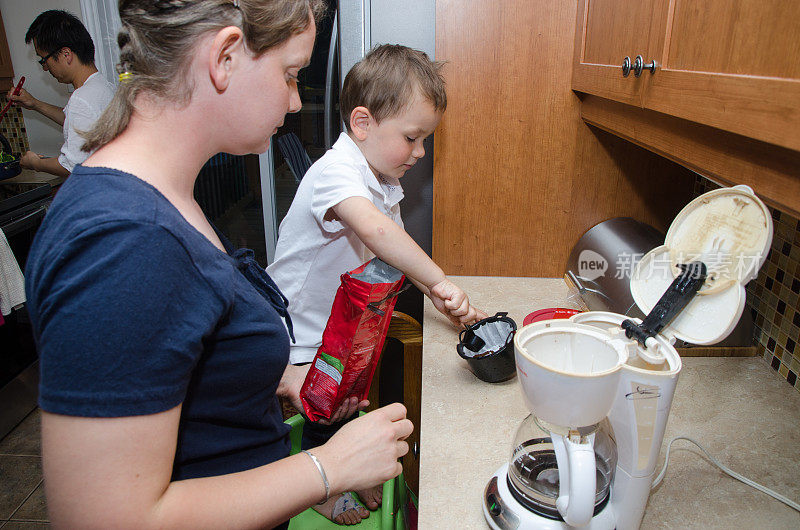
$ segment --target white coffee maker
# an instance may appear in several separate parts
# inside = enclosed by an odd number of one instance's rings
[[[745,307],[745,283],[756,277],[772,243],[772,221],[769,211],[748,186],[716,189],[695,199],[678,214],[667,232],[665,244],[650,251],[636,264],[629,287],[636,303],[646,316],[643,321],[608,312],[585,312],[564,320],[551,320],[533,323],[518,330],[514,340],[517,372],[525,402],[531,413],[517,429],[511,459],[496,472],[485,489],[483,512],[488,523],[493,529],[528,528],[559,529],[577,527],[593,529],[637,529],[641,522],[655,472],[677,380],[683,364],[673,345],[676,339],[699,345],[715,344],[732,332]]]

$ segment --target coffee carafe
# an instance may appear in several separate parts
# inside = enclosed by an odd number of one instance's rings
[[[565,471],[557,465],[557,454],[563,454],[566,449],[564,441],[569,439],[568,433],[555,426],[537,418],[531,414],[520,425],[515,435],[512,454],[508,466],[508,487],[512,495],[518,502],[532,510],[554,519],[559,517],[558,501],[561,485],[564,481],[558,476]],[[606,506],[610,499],[610,489],[617,463],[617,451],[609,422],[605,420],[598,424],[584,429],[576,435],[590,444],[593,449],[592,457],[595,470],[594,486],[586,482],[586,494],[594,497],[593,502],[587,502],[591,507],[594,516]],[[553,431],[560,432],[561,436],[551,437]],[[575,442],[580,445],[580,439]]]
[[[637,263],[630,280],[633,298],[646,317],[643,321],[608,312],[585,312],[567,319],[534,322],[517,331],[514,339],[516,367],[524,401],[531,413],[518,428],[510,460],[499,469],[484,491],[484,515],[491,528],[541,528],[638,529],[650,492],[675,388],[682,365],[674,344],[676,339],[695,344],[713,344],[725,338],[734,328],[746,304],[744,285],[758,273],[772,241],[772,219],[766,207],[746,185],[716,190],[698,197],[681,211],[671,225],[663,245],[650,251]]]

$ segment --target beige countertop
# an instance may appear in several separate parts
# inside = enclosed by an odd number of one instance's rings
[[[2,181],[8,183],[46,183],[51,185],[54,189],[66,180],[65,177],[56,176],[48,173],[40,172],[27,169],[23,169],[21,173],[15,177]]]
[[[478,380],[456,352],[458,331],[426,301],[424,321],[420,460],[419,529],[487,529],[481,506],[484,487],[492,475],[509,458],[515,429],[527,414],[516,379],[494,385]],[[704,445],[721,463],[796,502],[800,502],[800,394],[769,368],[762,358],[694,357],[684,358],[663,445],[661,467],[667,442],[676,435],[688,435]],[[800,528],[800,514],[768,496],[725,475],[708,461],[699,449],[682,439],[674,443],[666,476],[657,489],[651,494],[641,528]],[[468,293],[474,304],[490,314],[506,310],[520,328],[526,314],[547,307],[576,307],[562,279],[455,277],[454,281]]]

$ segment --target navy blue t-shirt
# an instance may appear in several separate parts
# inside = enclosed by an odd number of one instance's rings
[[[152,414],[183,404],[173,474],[175,480],[236,472],[266,464],[289,455],[288,426],[282,422],[282,412],[275,391],[288,361],[288,337],[278,312],[243,274],[236,258],[219,250],[189,223],[159,191],[135,176],[111,169],[78,166],[59,191],[35,239],[26,267],[26,291],[41,362],[40,406],[45,411],[65,415],[91,417],[116,417]]]

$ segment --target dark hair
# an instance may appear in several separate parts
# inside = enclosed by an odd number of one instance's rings
[[[89,33],[79,19],[71,13],[61,10],[49,10],[40,14],[29,27],[25,36],[25,43],[30,44],[32,40],[38,49],[46,54],[50,54],[64,47],[69,48],[83,64],[94,64],[95,47]]]
[[[377,122],[399,114],[413,99],[414,95],[418,94],[428,100],[434,107],[436,111],[445,111],[447,103],[445,85],[441,72],[444,63],[430,60],[424,52],[400,45],[385,44],[374,47],[363,59],[354,65],[346,75],[340,97],[340,113],[347,130],[350,131],[350,115],[355,107],[362,106],[368,109]]]
[[[247,49],[257,57],[308,28],[312,19],[316,20],[325,13],[325,4],[319,0],[194,0],[119,0],[119,10],[122,24],[118,37],[120,52],[120,62],[117,67],[119,73],[129,74],[129,79],[121,82],[112,100],[91,131],[84,135],[86,142],[82,148],[85,152],[98,149],[118,136],[127,127],[137,94],[148,93],[180,104],[189,100],[193,89],[188,74],[195,47],[200,38],[212,31],[217,31],[227,26],[236,26],[242,29]]]

